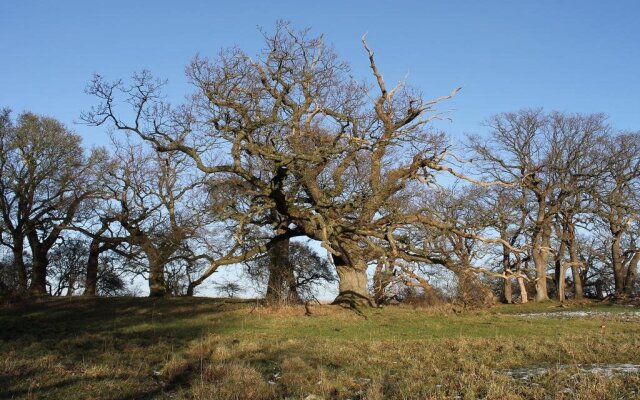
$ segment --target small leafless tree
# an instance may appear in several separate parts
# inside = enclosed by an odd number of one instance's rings
[[[215,285],[216,290],[220,292],[230,298],[233,298],[245,291],[244,289],[239,283],[233,282],[228,281],[226,282],[222,282]]]

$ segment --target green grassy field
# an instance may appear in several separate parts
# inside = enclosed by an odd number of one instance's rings
[[[640,374],[632,373],[607,375],[581,371],[582,364],[624,363],[640,364],[640,317],[627,314],[638,308],[601,305],[579,305],[559,309],[556,304],[498,306],[488,310],[456,313],[403,306],[364,310],[364,316],[333,306],[312,306],[312,316],[304,316],[304,307],[274,311],[246,303],[194,298],[157,299],[135,298],[88,299],[70,298],[0,308],[0,398],[103,399],[187,398],[192,399],[386,399],[440,398],[541,399],[553,398],[618,399],[640,397]],[[608,313],[581,318],[527,317],[518,314],[532,312],[549,312],[586,309]],[[506,373],[514,368],[543,366],[550,369],[527,379],[513,378]]]

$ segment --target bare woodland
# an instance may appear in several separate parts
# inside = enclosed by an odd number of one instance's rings
[[[218,282],[216,272],[224,266],[243,271],[246,280],[260,287],[268,304],[301,303],[316,298],[318,285],[339,285],[334,303],[350,306],[375,306],[397,301],[454,302],[469,306],[536,301],[593,298],[627,299],[638,295],[640,150],[640,132],[620,132],[608,124],[605,114],[575,114],[531,108],[489,116],[484,124],[485,135],[454,139],[434,127],[434,122],[449,118],[445,105],[460,89],[430,97],[405,83],[386,82],[383,76],[384,60],[378,60],[364,36],[362,56],[369,59],[370,77],[354,77],[349,66],[320,38],[280,22],[273,33],[264,33],[264,49],[254,57],[236,48],[224,49],[212,59],[196,56],[186,68],[192,90],[184,104],[168,104],[162,92],[165,82],[144,70],[128,80],[111,80],[96,75],[86,89],[94,101],[80,119],[110,131],[112,146],[85,150],[78,135],[54,119],[26,112],[15,117],[7,108],[0,114],[0,295],[9,298],[50,295],[129,295],[128,284],[134,276],[147,280],[150,296],[196,295],[203,282],[219,283],[226,294],[237,294],[241,282]]]

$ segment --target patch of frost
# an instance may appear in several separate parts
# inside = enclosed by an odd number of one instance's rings
[[[577,368],[579,372],[583,372],[592,373],[608,377],[610,377],[616,374],[636,374],[640,373],[640,365],[632,364],[582,364],[580,365],[557,365],[546,367],[522,368],[516,368],[504,371],[504,374],[518,380],[529,380],[534,377],[548,372],[551,370],[565,370],[569,368]]]

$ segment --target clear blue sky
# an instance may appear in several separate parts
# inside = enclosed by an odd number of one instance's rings
[[[409,73],[409,82],[431,96],[439,96],[460,85],[465,88],[449,106],[454,109],[454,123],[447,126],[453,135],[482,130],[479,123],[492,113],[538,106],[572,112],[607,112],[616,128],[640,130],[640,1],[562,1],[558,0],[504,1],[259,1],[216,2],[210,1],[54,1],[8,0],[0,8],[0,106],[7,106],[17,112],[28,110],[53,116],[70,125],[94,100],[82,92],[94,71],[112,79],[129,76],[133,71],[148,68],[158,76],[169,78],[169,98],[179,102],[188,90],[183,73],[184,67],[196,53],[212,57],[220,47],[238,45],[253,54],[259,50],[261,39],[255,27],[271,28],[277,19],[287,19],[299,27],[310,27],[333,44],[340,55],[351,63],[357,76],[369,74],[360,41],[361,35],[366,32],[387,80],[396,80]],[[74,126],[89,143],[103,143],[104,129]]]

